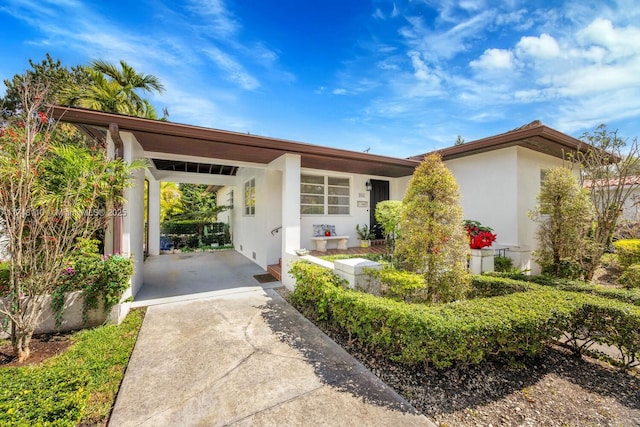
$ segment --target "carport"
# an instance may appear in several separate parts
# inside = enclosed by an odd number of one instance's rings
[[[253,276],[263,276],[266,271],[234,250],[223,251],[167,254],[149,257],[144,264],[144,283],[136,295],[135,300],[131,307],[146,306],[233,294],[271,288],[282,285],[279,281],[261,283]]]

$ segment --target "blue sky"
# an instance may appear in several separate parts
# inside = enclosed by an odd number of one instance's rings
[[[138,71],[157,75],[166,87],[164,94],[150,98],[158,111],[168,108],[171,121],[250,133],[391,156],[405,157],[452,145],[458,134],[468,141],[508,131],[537,119],[576,138],[603,122],[626,137],[640,136],[640,4],[635,0],[605,1],[439,1],[327,0],[319,1],[180,0],[148,1],[4,0],[0,5],[0,28],[4,28],[0,49],[0,78],[4,80],[27,69],[30,58],[41,62],[47,52],[68,66],[86,64],[91,60],[126,61]]]

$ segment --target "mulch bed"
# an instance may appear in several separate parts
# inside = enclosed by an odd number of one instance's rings
[[[62,353],[68,349],[72,343],[68,334],[41,334],[33,337],[30,346],[30,356],[26,361],[19,363],[14,353],[10,342],[0,346],[0,368],[33,365],[38,364],[54,356]]]

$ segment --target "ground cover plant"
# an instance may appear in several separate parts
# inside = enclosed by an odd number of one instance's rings
[[[52,425],[61,426],[92,425],[105,425],[108,418],[144,317],[143,310],[132,310],[121,325],[108,325],[75,333],[71,338],[73,344],[64,354],[55,357],[39,365],[14,367],[0,367],[0,425]]]

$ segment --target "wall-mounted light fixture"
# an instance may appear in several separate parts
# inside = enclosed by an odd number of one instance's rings
[[[366,190],[368,191],[372,191],[372,185],[371,180],[367,180],[365,186],[366,186]]]

